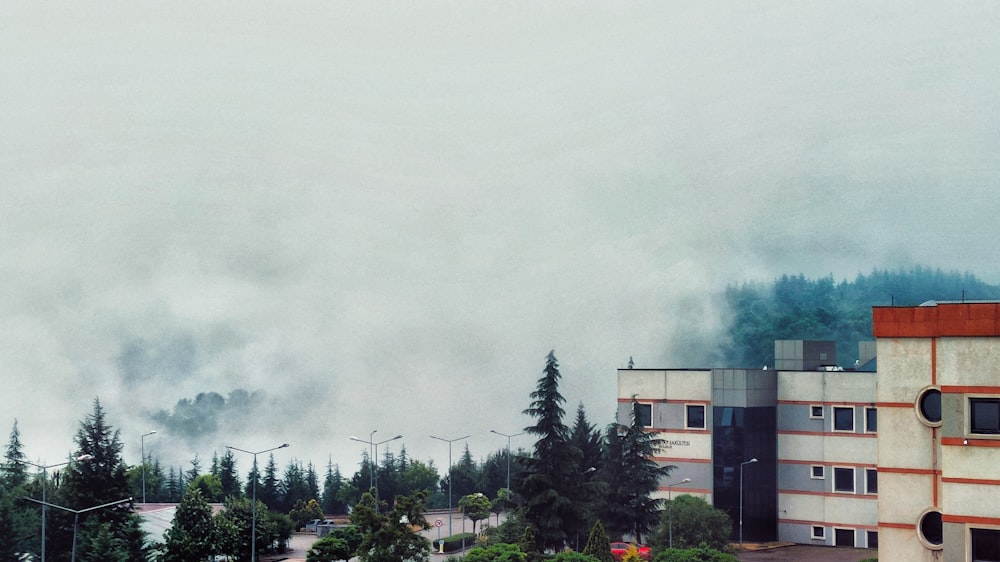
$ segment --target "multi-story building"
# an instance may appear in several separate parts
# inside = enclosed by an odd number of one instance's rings
[[[846,370],[836,367],[835,347],[829,342],[779,341],[775,343],[775,369],[623,369],[618,372],[619,421],[626,424],[633,395],[641,403],[646,425],[668,443],[656,460],[679,467],[661,484],[661,494],[694,493],[729,512],[748,541],[777,540],[808,544],[878,548],[880,561],[1000,561],[1000,303],[929,303],[918,307],[876,307],[873,312],[875,342],[862,342],[859,363]],[[878,357],[878,373],[871,369]]]

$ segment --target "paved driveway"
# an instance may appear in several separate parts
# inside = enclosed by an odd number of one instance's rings
[[[789,562],[798,561],[821,562],[858,562],[865,559],[877,557],[877,549],[865,549],[821,546],[794,545],[774,548],[743,552],[737,557],[741,561],[770,562]]]

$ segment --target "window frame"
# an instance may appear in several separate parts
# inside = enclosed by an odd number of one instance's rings
[[[825,469],[825,465],[810,465],[810,479],[817,480],[824,480],[826,472]],[[816,469],[819,469],[819,476],[816,475]]]
[[[831,411],[832,411],[831,418],[831,427],[833,432],[844,433],[855,433],[857,425],[856,421],[857,414],[855,406],[847,406],[841,405],[839,406],[832,406]],[[838,429],[837,424],[838,419],[837,414],[837,410],[850,410],[851,414],[851,425],[850,429]]]
[[[866,406],[864,409],[864,432],[871,434],[877,433],[877,407]],[[871,430],[871,421],[874,421],[875,428]]]
[[[994,527],[990,526],[980,527],[968,527],[968,543],[970,559],[974,561],[977,560],[974,556],[974,531],[983,531],[991,533],[996,533],[1000,534],[1000,527]],[[1000,542],[1000,535],[997,536],[997,541]]]
[[[825,418],[825,407],[821,404],[809,404],[809,419],[817,419],[821,420]],[[819,415],[815,415],[815,408],[819,408]]]
[[[647,428],[653,427],[653,403],[639,402],[637,401],[636,403],[640,411],[645,408],[648,408],[649,412],[649,425],[643,424],[642,423],[642,427]],[[645,420],[640,420],[641,422]]]
[[[824,526],[813,525],[811,529],[811,539],[818,540],[826,540],[826,527]],[[817,534],[817,530],[821,531]]]
[[[879,534],[877,530],[871,530],[869,529],[865,531],[866,547],[870,549],[878,549],[878,534]],[[873,542],[872,540],[873,535],[875,539]],[[872,542],[876,543],[873,546]]]
[[[833,546],[848,546],[838,543],[837,538],[837,532],[850,532],[853,537],[849,546],[852,548],[857,548],[857,529],[853,528],[843,527],[834,527],[833,539]]]
[[[684,415],[684,423],[686,429],[690,429],[703,430],[707,429],[707,408],[705,404],[696,404],[691,403],[685,404]],[[691,425],[689,412],[692,407],[701,408],[701,414],[702,422],[700,426],[695,426]]]
[[[878,495],[878,476],[877,469],[873,468],[865,468],[864,495]],[[875,481],[874,491],[873,492],[870,486],[870,475],[874,475]]]
[[[838,494],[857,494],[857,474],[856,467],[834,466],[833,469],[832,488],[833,493]],[[850,480],[851,484],[850,490],[842,490],[838,489],[838,471],[850,471],[851,476]]]
[[[979,396],[973,395],[967,397],[967,416],[968,420],[967,429],[968,435],[979,437],[1000,437],[1000,397],[992,396]],[[974,425],[975,419],[973,410],[976,403],[988,403],[997,405],[997,429],[988,431],[976,430]]]

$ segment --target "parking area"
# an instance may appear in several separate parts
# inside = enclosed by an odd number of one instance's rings
[[[795,561],[824,562],[858,562],[870,558],[877,558],[877,549],[867,549],[800,545],[775,546],[759,545],[750,547],[738,555],[739,561],[770,562],[791,562]]]

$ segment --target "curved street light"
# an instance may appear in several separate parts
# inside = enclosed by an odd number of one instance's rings
[[[758,462],[758,458],[751,458],[751,459],[740,464],[740,475],[739,492],[740,496],[739,507],[739,541],[740,551],[743,551],[743,469],[745,465]]]
[[[71,561],[75,562],[77,539],[78,522],[80,514],[116,505],[127,502],[130,502],[134,499],[130,497],[115,501],[79,510],[77,510],[27,497],[23,497],[22,499],[42,504],[44,509],[46,506],[55,508],[75,514],[74,519],[74,526],[72,546]]]
[[[374,467],[370,474],[370,487],[375,489],[374,497],[377,511],[378,509],[378,503],[377,470],[378,466],[377,455],[378,446],[404,437],[400,434],[388,439],[379,442],[367,441],[354,436],[350,436],[349,439],[363,443],[367,443],[374,449],[373,466]],[[373,430],[370,435],[373,436],[377,430]]]
[[[146,458],[144,452],[144,437],[158,433],[154,430],[144,434],[140,436],[141,452],[141,463],[142,485],[142,503],[146,505],[146,493],[145,476]]]
[[[509,493],[512,492],[510,484],[510,465],[511,461],[510,446],[512,437],[521,435],[525,433],[524,431],[518,433],[512,434],[507,434],[491,429],[490,431],[495,434],[500,435],[507,438],[507,447],[506,451],[507,455],[507,483],[506,487]]]
[[[257,464],[257,455],[283,448],[289,447],[288,442],[281,445],[260,451],[254,452],[227,445],[226,448],[232,450],[246,453],[253,456],[253,473],[254,477],[252,485],[252,517],[251,540],[251,562],[256,562],[256,519],[257,513],[256,490],[256,485],[258,477]]]
[[[668,511],[669,525],[669,548],[673,550],[672,535],[672,513],[673,509],[672,498],[672,487],[686,484],[691,482],[691,478],[685,478],[679,482],[667,484],[668,491],[669,513]]]
[[[453,482],[452,467],[452,443],[459,440],[466,439],[471,436],[468,435],[452,439],[446,439],[430,435],[431,438],[448,443],[449,455],[448,471],[449,479],[449,536],[453,536],[452,527],[453,518],[452,499],[452,486]]]
[[[42,470],[42,502],[29,498],[25,498],[42,504],[41,529],[41,561],[45,562],[46,558],[46,508],[49,504],[46,501],[46,494],[47,470],[53,468],[64,466],[76,462],[85,462],[94,459],[93,455],[87,454],[82,454],[71,460],[60,463],[46,465],[36,464],[28,461],[7,458],[13,462],[29,465]]]

